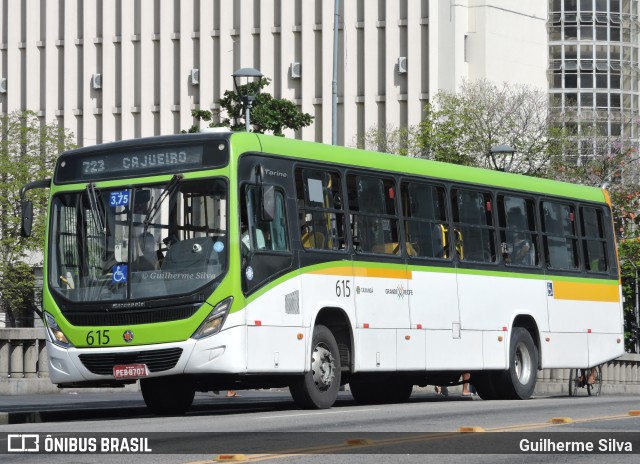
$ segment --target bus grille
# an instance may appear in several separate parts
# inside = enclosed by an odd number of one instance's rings
[[[200,305],[190,305],[188,306],[137,311],[113,312],[73,312],[67,311],[63,312],[64,317],[74,326],[115,326],[132,325],[165,322],[186,319],[192,316],[199,309]]]
[[[139,364],[139,363],[146,364],[150,372],[158,372],[168,370],[175,367],[182,353],[182,348],[172,348],[168,349],[123,353],[81,354],[79,357],[84,366],[90,371],[95,374],[102,375],[113,375],[113,367],[116,365]]]

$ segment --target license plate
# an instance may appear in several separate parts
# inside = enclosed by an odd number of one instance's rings
[[[116,379],[137,378],[142,377],[146,377],[149,373],[147,366],[144,364],[131,364],[129,365],[117,365],[113,367],[113,374]]]

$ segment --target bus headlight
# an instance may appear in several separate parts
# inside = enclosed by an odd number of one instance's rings
[[[45,311],[46,326],[51,338],[53,343],[64,348],[72,347],[72,345],[66,336],[60,328],[56,322],[54,317]]]
[[[199,339],[212,335],[220,331],[233,302],[233,297],[230,297],[217,304],[193,335],[192,338]]]

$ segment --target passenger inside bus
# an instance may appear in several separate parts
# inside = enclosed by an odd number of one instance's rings
[[[520,208],[511,208],[507,214],[507,221],[508,225],[507,236],[507,243],[502,243],[502,251],[504,260],[506,264],[519,265],[525,265],[529,266],[535,264],[532,257],[534,249],[530,239],[530,235],[525,232],[524,216]]]

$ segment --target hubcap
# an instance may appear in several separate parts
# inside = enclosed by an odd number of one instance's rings
[[[317,388],[321,391],[326,391],[331,385],[335,377],[335,362],[333,357],[327,346],[321,342],[315,347],[312,358],[312,363],[311,368],[314,382]]]
[[[527,347],[524,343],[520,343],[516,346],[515,355],[515,369],[516,375],[520,383],[524,385],[528,383],[532,374],[532,362],[531,355]]]

